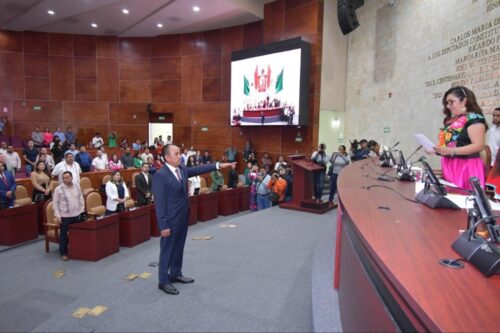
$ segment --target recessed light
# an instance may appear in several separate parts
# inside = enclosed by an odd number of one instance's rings
[[[53,10],[49,10],[46,12],[50,15],[55,15],[55,12]]]
[[[97,28],[99,26],[95,23],[91,23],[91,25],[93,28]]]
[[[123,10],[122,8],[122,13],[127,15],[128,13],[129,15],[129,10],[125,8]]]
[[[193,6],[193,11],[198,12],[200,11],[200,7],[198,6]]]
[[[162,23],[158,23],[157,26],[159,28],[163,28],[163,24]]]

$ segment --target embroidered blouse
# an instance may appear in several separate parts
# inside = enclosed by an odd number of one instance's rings
[[[476,113],[467,113],[451,120],[445,127],[440,130],[438,147],[443,147],[445,146],[451,148],[466,146],[472,143],[468,134],[467,130],[469,126],[479,123],[486,124],[485,118],[481,115]],[[479,152],[474,154],[466,155],[456,155],[453,157],[462,158],[473,158],[480,157]]]

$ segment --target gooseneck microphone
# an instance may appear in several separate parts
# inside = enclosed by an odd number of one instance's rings
[[[422,148],[424,147],[421,145],[419,145],[409,156],[408,158],[407,156],[407,161],[410,161],[411,157],[412,157]]]

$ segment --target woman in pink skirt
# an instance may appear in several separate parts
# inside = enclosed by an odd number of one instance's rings
[[[442,102],[444,107],[443,113],[445,114],[444,125],[440,132],[438,146],[434,149],[436,153],[442,156],[441,163],[443,175],[444,179],[451,182],[460,187],[467,189],[472,189],[469,183],[469,178],[477,175],[484,189],[485,176],[484,173],[484,165],[479,153],[484,149],[485,143],[485,133],[487,129],[487,125],[481,109],[477,103],[476,98],[473,92],[467,88],[462,86],[458,86],[448,90],[444,95]]]

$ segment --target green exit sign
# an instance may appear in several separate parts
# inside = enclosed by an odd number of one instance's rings
[[[202,126],[201,131],[206,132],[208,131],[208,127],[203,127]]]
[[[165,120],[165,116],[158,116],[158,120]]]
[[[42,110],[42,106],[35,105],[31,108],[35,111],[41,111]]]
[[[384,127],[384,133],[390,133],[390,127]]]

